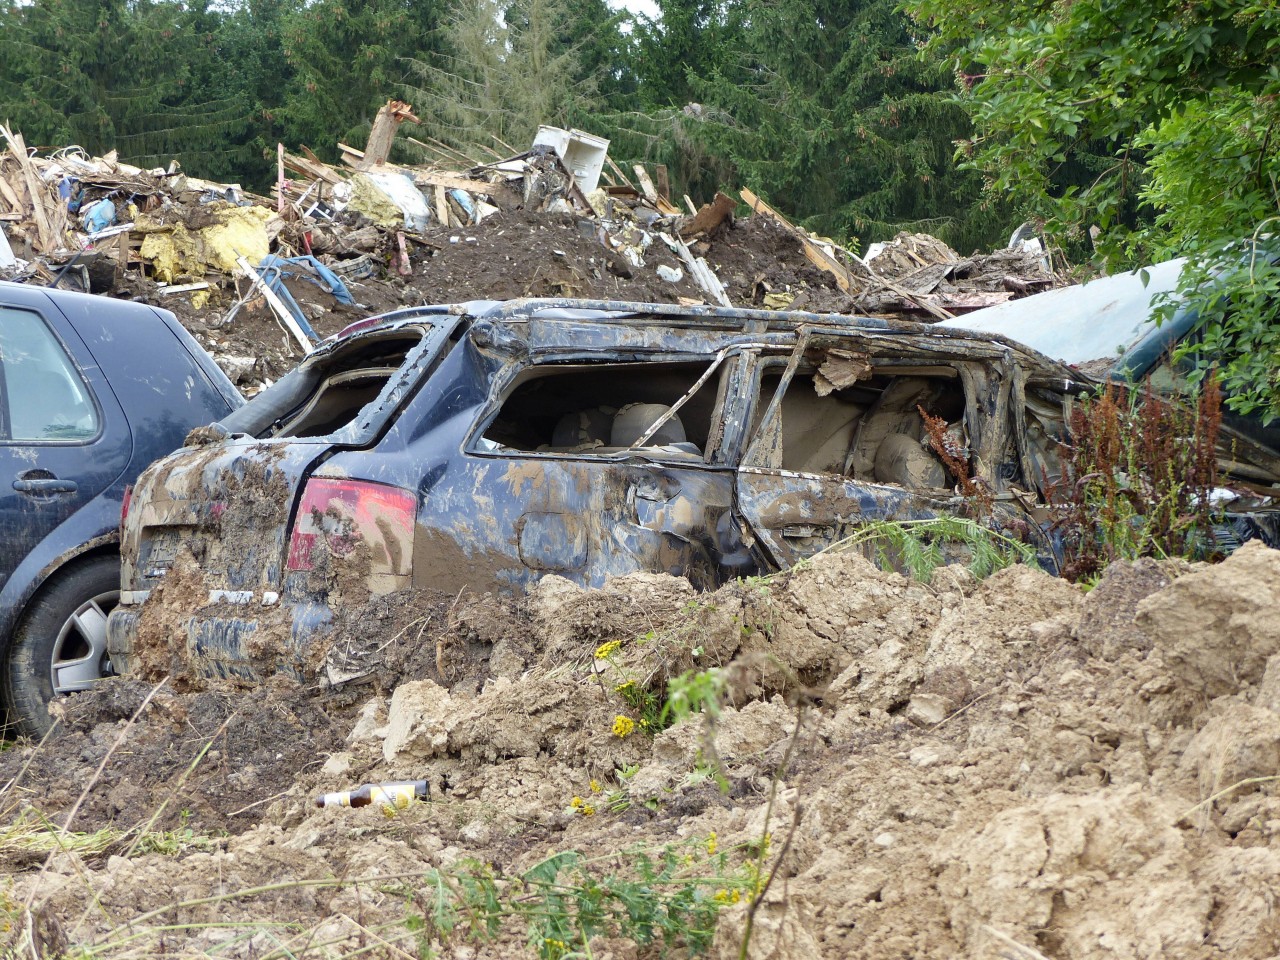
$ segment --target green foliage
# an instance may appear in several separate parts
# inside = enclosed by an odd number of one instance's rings
[[[595,860],[573,850],[558,852],[516,877],[502,877],[490,867],[472,860],[460,861],[442,871],[431,871],[413,898],[416,910],[408,915],[407,926],[417,934],[421,953],[429,956],[434,944],[462,938],[483,941],[494,938],[508,919],[527,926],[529,947],[543,960],[555,960],[587,949],[591,939],[604,936],[628,939],[641,946],[655,944],[697,955],[709,948],[721,906],[736,901],[751,885],[749,869],[731,867],[726,853],[718,851],[714,836],[655,848],[635,847]]]
[[[691,670],[671,679],[668,683],[667,697],[660,714],[665,725],[673,725],[692,715],[702,713],[712,722],[720,716],[720,705],[726,682],[723,669],[717,668],[702,670]]]
[[[244,98],[217,79],[222,67],[217,42],[219,15],[204,4],[161,2],[132,4],[119,0],[37,0],[29,4],[12,0],[0,6],[0,116],[25,133],[28,143],[60,146],[76,144],[95,154],[118,148],[121,157],[147,167],[165,162],[179,149],[206,176],[232,170],[242,155],[238,144],[250,122],[250,110]]]
[[[909,0],[915,17],[938,30],[931,48],[948,51],[967,92],[964,98],[977,132],[960,150],[968,163],[989,178],[992,193],[1045,220],[1046,229],[1068,248],[1089,253],[1088,231],[1097,229],[1096,257],[1108,269],[1189,254],[1197,264],[1181,280],[1181,292],[1198,300],[1232,409],[1280,412],[1280,357],[1269,329],[1275,318],[1270,267],[1249,274],[1235,269],[1223,247],[1254,235],[1280,206],[1276,185],[1280,154],[1275,128],[1280,117],[1280,7],[1266,0],[1225,0],[1189,4],[1171,0],[1092,0],[1050,5],[1034,0]],[[1230,275],[1206,299],[1204,280],[1225,271]]]
[[[289,143],[310,145],[320,156],[337,160],[336,139],[362,144],[378,108],[390,98],[401,97],[412,73],[406,57],[429,57],[437,48],[434,35],[441,22],[442,8],[433,0],[405,4],[394,0],[318,0],[298,7],[283,23],[284,52],[293,71],[282,112]]]
[[[494,147],[496,139],[524,150],[542,124],[569,127],[599,106],[600,88],[608,82],[607,54],[621,17],[610,12],[602,0],[456,0],[443,31],[445,52],[431,59],[416,58],[411,64],[420,84],[409,92],[431,136],[463,149],[476,145]]]
[[[923,520],[877,521],[865,524],[853,535],[827,548],[833,551],[856,551],[865,553],[884,570],[901,570],[919,581],[927,582],[937,568],[958,558],[968,559],[967,568],[980,579],[1017,562],[1038,568],[1035,548],[971,519],[947,516]]]
[[[748,0],[729,6],[728,47],[691,84],[702,102],[700,139],[733,162],[743,179],[766,199],[821,233],[867,241],[886,238],[900,229],[929,231],[964,249],[986,244],[1007,231],[998,204],[981,204],[981,180],[975,173],[955,171],[951,142],[970,133],[967,117],[951,96],[951,76],[937,56],[921,57],[908,21],[892,0],[788,0],[782,3]]]

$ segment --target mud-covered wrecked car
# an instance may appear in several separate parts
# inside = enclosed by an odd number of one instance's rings
[[[109,621],[109,648],[118,669],[185,670],[166,661],[185,661],[207,675],[253,677],[279,670],[310,673],[335,612],[398,588],[519,588],[549,573],[592,585],[632,571],[672,572],[708,588],[734,577],[785,568],[874,520],[935,517],[962,509],[956,479],[925,439],[923,409],[993,502],[994,524],[1035,543],[1051,568],[1056,558],[1040,524],[1045,488],[1059,473],[1055,449],[1063,431],[1064,402],[1090,385],[1068,368],[1008,340],[902,322],[797,313],[575,301],[526,300],[410,310],[361,322],[316,350],[293,372],[140,477],[123,526],[123,594]],[[1244,467],[1263,487],[1280,477],[1280,461],[1262,454]]]

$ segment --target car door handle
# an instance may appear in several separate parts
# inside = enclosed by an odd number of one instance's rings
[[[791,524],[783,527],[781,533],[784,538],[794,539],[831,538],[835,532],[835,526],[830,524]]]
[[[73,493],[77,491],[78,487],[74,481],[50,477],[52,478],[29,479],[20,478],[15,480],[12,485],[15,491],[47,496],[51,495]]]

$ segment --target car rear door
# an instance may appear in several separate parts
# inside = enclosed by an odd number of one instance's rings
[[[957,492],[963,484],[955,471],[965,471],[983,490],[996,491],[1014,453],[1009,448],[1008,418],[1010,386],[991,363],[960,358],[871,355],[838,338],[824,342],[820,337],[785,356],[761,356],[757,371],[755,407],[736,484],[736,512],[756,539],[766,564],[784,569],[880,521],[914,522],[973,512],[976,503]],[[1009,493],[996,493],[988,499],[996,527],[1011,527],[1039,544],[1041,531],[1026,522],[1024,510]],[[956,454],[949,463],[930,448],[926,416],[941,428]]]
[[[52,531],[118,480],[130,461],[133,443],[126,418],[91,352],[46,295],[38,290],[6,286],[0,290],[0,583],[7,581],[23,558]]]

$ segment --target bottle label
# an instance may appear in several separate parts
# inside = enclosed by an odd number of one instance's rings
[[[372,785],[370,795],[371,803],[380,805],[384,808],[399,809],[407,809],[415,797],[415,789],[412,783],[396,784]]]
[[[342,791],[340,792],[328,793],[324,794],[320,797],[318,806],[325,807],[351,807],[351,791]]]

